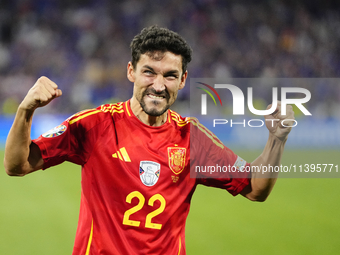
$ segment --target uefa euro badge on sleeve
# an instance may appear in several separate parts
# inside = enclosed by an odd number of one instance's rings
[[[186,148],[180,147],[168,147],[168,156],[169,166],[173,173],[177,174],[176,175],[182,172],[185,166],[186,154]]]
[[[62,134],[66,131],[67,127],[64,125],[62,124],[50,130],[43,134],[41,135],[46,138],[51,138],[56,137]]]
[[[234,166],[238,171],[243,172],[247,169],[245,169],[246,163],[246,161],[240,157],[238,155],[236,162],[235,160]]]
[[[152,186],[156,184],[159,178],[160,174],[160,164],[155,162],[149,161],[140,161],[139,173],[142,183],[147,186]]]

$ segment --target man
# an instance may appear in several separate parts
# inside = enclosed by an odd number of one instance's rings
[[[132,58],[127,67],[127,77],[134,85],[132,98],[125,102],[105,105],[73,115],[56,128],[31,141],[30,130],[33,114],[36,108],[44,106],[63,94],[54,82],[45,77],[39,78],[20,105],[6,143],[4,164],[8,175],[22,176],[40,169],[45,169],[67,160],[82,166],[82,188],[80,213],[73,254],[185,254],[185,222],[189,210],[191,198],[197,184],[202,184],[226,189],[233,195],[241,194],[252,201],[264,201],[271,191],[278,175],[271,173],[263,175],[238,170],[249,165],[225,146],[208,130],[195,120],[182,117],[169,109],[176,99],[178,91],[184,87],[188,73],[186,68],[191,59],[191,50],[183,38],[168,29],[153,26],[144,29],[131,42]],[[290,128],[285,128],[273,121],[274,126],[268,124],[269,138],[263,153],[250,165],[279,165]],[[209,162],[216,162],[220,165],[237,167],[238,171],[235,175],[218,176],[210,178],[197,174],[196,178],[190,178],[190,165],[203,165]],[[281,116],[279,106],[274,114],[265,117],[275,119],[293,119],[292,107],[288,107],[287,116]]]

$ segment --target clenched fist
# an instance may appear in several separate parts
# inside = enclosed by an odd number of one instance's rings
[[[41,76],[34,85],[28,92],[21,104],[20,107],[26,110],[33,111],[38,107],[42,107],[46,105],[51,102],[54,98],[60,97],[62,94],[62,92],[55,83],[48,78],[43,76]]]
[[[286,115],[282,115],[281,110],[281,102],[279,101],[276,109],[272,114],[264,116],[266,121],[266,125],[270,133],[271,133],[281,140],[285,140],[290,132],[295,121],[293,109],[291,105],[287,105],[286,108]],[[270,105],[269,105],[267,109],[268,109],[272,106]]]

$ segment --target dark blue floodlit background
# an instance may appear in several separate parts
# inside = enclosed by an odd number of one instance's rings
[[[128,0],[124,1],[96,0],[0,0],[0,228],[0,254],[71,254],[77,223],[80,194],[80,167],[68,163],[21,178],[8,177],[3,168],[3,151],[6,138],[18,105],[38,78],[43,75],[56,82],[63,91],[63,96],[43,108],[37,110],[32,128],[33,138],[61,123],[65,119],[75,112],[103,104],[128,100],[131,96],[133,84],[126,79],[126,67],[130,57],[129,45],[132,39],[143,27],[156,24],[167,27],[179,33],[186,39],[193,49],[193,59],[188,68],[189,74],[186,86],[179,94],[174,109],[184,116],[190,115],[190,78],[210,78],[224,80],[231,78],[340,78],[340,2],[335,0],[310,1],[274,0],[188,0]],[[187,254],[252,254],[256,255],[287,254],[337,254],[339,250],[340,223],[339,218],[339,179],[279,179],[269,199],[264,203],[252,203],[240,196],[233,198],[224,191],[200,186],[195,191],[186,228]],[[339,158],[340,110],[340,86],[320,86],[313,88],[311,101],[306,106],[314,116],[310,120],[296,112],[301,127],[289,137],[282,164],[340,164]],[[237,128],[232,129],[219,128],[223,140],[242,157],[249,161],[255,160],[261,151],[267,131]],[[264,88],[255,92],[258,109],[270,102],[270,90]],[[226,119],[233,118],[228,107],[225,112]]]

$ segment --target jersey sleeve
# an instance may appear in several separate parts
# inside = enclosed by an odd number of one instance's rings
[[[249,168],[250,164],[237,155],[230,149],[223,144],[213,133],[196,120],[191,122],[190,131],[190,161],[191,177],[197,178],[197,184],[202,184],[206,186],[210,186],[224,189],[234,196],[240,193],[250,182],[250,177]]]
[[[101,111],[97,109],[88,110],[75,114],[66,120],[60,125],[50,130],[43,134],[38,138],[32,141],[39,146],[44,163],[43,169],[59,164],[65,161],[68,161],[80,165],[85,164],[89,157],[96,142],[96,138],[99,134],[96,128],[94,128],[98,123],[98,116]]]

